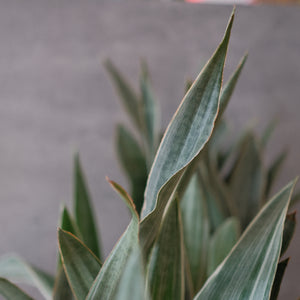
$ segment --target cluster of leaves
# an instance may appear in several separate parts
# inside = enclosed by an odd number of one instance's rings
[[[140,96],[135,92],[111,62],[105,63],[139,136],[137,137],[123,125],[117,126],[117,142],[118,156],[130,183],[130,195],[117,183],[107,180],[129,207],[132,219],[124,233],[103,263],[90,197],[77,154],[75,158],[74,179],[74,215],[63,207],[58,237],[60,254],[55,278],[26,263],[16,256],[7,256],[0,260],[0,276],[8,279],[0,278],[0,294],[9,299],[32,299],[11,282],[24,282],[37,286],[46,299],[112,299],[116,300],[217,299],[276,299],[288,259],[281,259],[289,244],[295,228],[295,213],[287,214],[295,181],[291,182],[269,201],[272,185],[285,156],[283,152],[266,170],[263,164],[262,153],[269,138],[272,126],[268,128],[261,138],[257,138],[249,129],[230,147],[224,148],[223,142],[226,129],[222,116],[230,98],[246,59],[243,58],[229,81],[222,87],[223,70],[234,14],[232,14],[223,39],[216,51],[193,83],[188,85],[186,94],[162,138],[158,127],[159,111],[151,87],[147,68],[143,64],[140,82]]]

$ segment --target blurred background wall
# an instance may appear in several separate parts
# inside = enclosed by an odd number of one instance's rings
[[[166,126],[183,96],[185,78],[194,78],[221,40],[232,7],[216,5],[192,5],[180,3],[140,3],[136,1],[117,3],[72,0],[54,1],[29,0],[25,1],[0,1],[0,178],[0,255],[13,251],[45,270],[54,272],[56,259],[56,230],[61,202],[69,205],[72,195],[72,155],[79,149],[94,203],[106,255],[128,224],[129,216],[124,205],[105,180],[106,175],[126,186],[126,182],[119,169],[114,149],[114,128],[117,122],[127,121],[118,101],[116,94],[102,64],[104,59],[109,58],[137,85],[140,58],[145,58],[149,64],[155,91],[162,108],[162,124]],[[277,189],[300,173],[299,149],[300,145],[300,121],[299,117],[300,101],[300,35],[300,7],[257,6],[253,7],[238,6],[226,67],[225,80],[246,51],[250,52],[248,60],[226,115],[234,133],[248,124],[255,124],[259,133],[270,120],[276,116],[280,122],[268,149],[268,162],[285,147],[289,147],[289,156],[277,185]],[[299,224],[289,253],[292,257],[279,299],[294,299],[299,296],[300,242]]]

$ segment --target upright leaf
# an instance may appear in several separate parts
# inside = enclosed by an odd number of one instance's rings
[[[30,265],[24,261],[19,257],[15,255],[8,255],[1,258],[0,263],[0,276],[8,279],[15,282],[28,284],[33,286],[37,288],[46,299],[52,299],[52,291],[54,284],[54,280],[52,276]]]
[[[209,244],[208,255],[208,260],[207,275],[210,276],[218,266],[225,258],[236,243],[240,235],[240,225],[238,219],[235,217],[231,217],[226,220],[217,230],[212,237]]]
[[[232,196],[238,209],[240,219],[243,228],[245,228],[253,218],[259,210],[261,202],[263,197],[265,180],[265,175],[257,143],[253,135],[248,135],[247,143],[245,143],[243,150],[231,179],[230,184]]]
[[[98,258],[102,258],[101,257],[100,249],[98,239],[96,225],[94,218],[91,201],[87,186],[79,159],[79,155],[77,153],[74,160],[74,210],[76,223],[79,229],[82,236],[83,241],[89,249],[91,249]]]
[[[57,272],[57,274],[54,286],[53,293],[53,300],[71,300],[73,299],[72,292],[71,290],[66,276],[63,267],[61,267]]]
[[[119,94],[122,101],[124,107],[127,111],[134,125],[139,129],[141,125],[140,116],[140,102],[138,97],[132,88],[126,80],[112,63],[112,62],[108,60],[105,62],[105,66],[111,77]]]
[[[116,295],[112,298],[115,300],[150,300],[150,298],[146,286],[143,262],[142,260],[141,251],[139,247],[135,247],[132,251],[129,257],[119,283],[116,290]]]
[[[234,14],[232,14],[223,40],[212,57],[203,69],[184,98],[167,129],[155,158],[148,180],[145,192],[144,206],[142,212],[142,218],[140,239],[144,254],[148,254],[158,230],[163,211],[171,195],[175,190],[180,180],[189,166],[194,164],[197,160],[201,151],[211,135],[216,117],[218,112],[219,98],[224,65]]]
[[[136,207],[137,212],[140,213],[143,203],[144,198],[144,194],[147,178],[147,168],[146,159],[138,143],[135,139],[125,127],[120,124],[117,128],[117,137],[116,141],[118,154],[119,159],[126,174],[130,181],[131,187],[131,192],[134,203]]]
[[[86,299],[88,300],[97,299],[105,300],[112,299],[118,283],[126,265],[129,256],[133,248],[137,246],[138,240],[139,218],[134,206],[133,201],[123,188],[119,185],[113,181],[109,181],[115,190],[117,191],[131,211],[132,219],[129,225],[124,233],[117,243],[104,263],[93,284]]]
[[[245,54],[241,60],[237,68],[228,81],[224,86],[224,89],[223,87],[220,99],[220,106],[219,110],[218,119],[216,120],[220,120],[226,108],[233,93],[235,87],[239,78],[240,74],[247,59],[248,54]]]
[[[184,300],[184,270],[183,251],[182,228],[180,213],[178,205],[178,198],[173,198],[164,217],[157,240],[154,245],[150,255],[147,278],[149,282],[150,293],[153,299],[158,300],[164,300],[168,299],[177,300]]]
[[[78,300],[85,299],[91,286],[99,271],[101,267],[101,263],[97,257],[77,238],[73,235],[59,228],[58,232],[59,248],[65,272],[71,289],[74,295]]]
[[[271,120],[263,132],[260,140],[261,148],[264,149],[266,148],[267,144],[277,125],[277,121],[278,120],[274,119],[272,120]]]
[[[161,143],[153,164],[146,187],[145,196],[145,205],[142,214],[143,219],[154,210],[157,204],[158,193],[167,182],[178,173],[182,172],[188,165],[199,153],[210,137],[212,132],[218,111],[220,90],[221,88],[224,64],[230,35],[234,14],[232,14],[223,40],[211,58],[201,72],[184,98],[172,119]]]
[[[26,294],[22,290],[12,283],[6,279],[2,278],[0,278],[0,295],[2,295],[5,299],[10,300],[33,300],[33,298],[32,298]]]
[[[193,300],[202,300],[212,299],[216,300],[227,299],[232,299],[267,300],[270,296],[272,285],[274,279],[279,258],[285,217],[293,188],[296,181],[290,183],[269,201],[251,223],[243,234],[239,241],[224,261],[209,278],[203,287]]]
[[[189,273],[191,277],[192,285],[190,293],[194,295],[195,291],[198,291],[204,282],[206,273],[207,253],[207,247],[209,239],[209,221],[208,219],[206,205],[203,192],[200,188],[198,175],[196,173],[192,178],[180,204],[182,219],[183,235],[184,239],[185,251]]]

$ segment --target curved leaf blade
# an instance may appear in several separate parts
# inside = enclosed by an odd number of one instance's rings
[[[92,204],[86,182],[83,172],[78,154],[76,154],[74,160],[74,210],[75,220],[78,227],[82,236],[83,241],[89,249],[91,249],[98,258],[101,258],[101,253],[98,238],[96,224],[92,208]]]
[[[145,205],[141,215],[144,218],[155,209],[157,202],[157,198],[159,191],[174,175],[182,170],[197,156],[208,140],[212,132],[218,111],[220,90],[221,86],[225,59],[231,30],[234,14],[232,14],[223,39],[221,43],[214,54],[203,69],[185,96],[168,127],[160,145],[151,170],[147,184],[145,194]]]
[[[58,231],[59,248],[65,272],[71,289],[76,299],[84,299],[88,293],[89,289],[97,275],[101,267],[101,263],[97,257],[76,237],[72,234],[65,231],[59,228]]]
[[[33,298],[32,298],[26,294],[22,290],[12,283],[6,279],[2,278],[0,278],[0,293],[5,299],[10,300],[33,300]]]
[[[19,283],[23,283],[31,285],[36,287],[46,299],[52,299],[52,291],[54,284],[54,280],[52,276],[30,265],[24,261],[19,257],[15,255],[8,255],[3,257],[0,261],[0,276],[12,281]]]
[[[144,268],[142,260],[141,251],[139,247],[135,247],[137,248],[133,249],[129,257],[117,288],[116,293],[113,299],[116,300],[150,300],[150,299],[146,285],[145,279]]]
[[[281,247],[284,222],[292,191],[296,181],[292,181],[268,202],[248,227],[234,248],[223,262],[209,278],[203,287],[193,300],[203,300],[212,299],[216,300],[227,299],[245,299],[254,300],[258,299],[265,300],[269,299],[273,282],[275,275]]]
[[[134,205],[133,201],[125,190],[121,186],[114,182],[109,180],[110,183],[113,187],[119,194],[129,208],[132,215],[132,219],[129,225],[124,233],[117,243],[104,263],[93,284],[91,287],[86,300],[90,300],[97,299],[106,300],[113,299],[114,294],[118,283],[126,265],[129,256],[131,252],[138,244],[139,217]]]

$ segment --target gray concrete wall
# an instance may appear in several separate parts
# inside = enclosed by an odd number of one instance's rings
[[[121,183],[126,184],[116,162],[113,141],[115,124],[126,119],[120,107],[115,93],[102,65],[103,60],[109,56],[132,81],[137,83],[139,58],[146,58],[149,63],[157,96],[161,103],[164,127],[170,119],[182,97],[186,78],[195,76],[220,41],[231,10],[231,6],[186,5],[178,3],[145,3],[131,2],[120,4],[96,1],[42,1],[38,0],[16,1],[0,1],[0,138],[0,255],[13,251],[18,253],[31,262],[51,272],[55,270],[56,254],[56,228],[61,202],[69,204],[72,196],[72,154],[79,149],[94,201],[106,255],[127,225],[129,217],[124,205],[106,182],[105,175]],[[269,148],[269,160],[285,146],[290,148],[289,157],[279,181],[278,188],[300,173],[299,153],[300,65],[300,7],[238,7],[229,50],[226,74],[232,71],[245,51],[249,51],[249,59],[227,113],[234,130],[255,120],[259,132],[273,116],[279,117],[280,123]],[[280,299],[293,299],[300,294],[299,283],[300,255],[299,225],[289,253],[292,257],[283,286]]]

